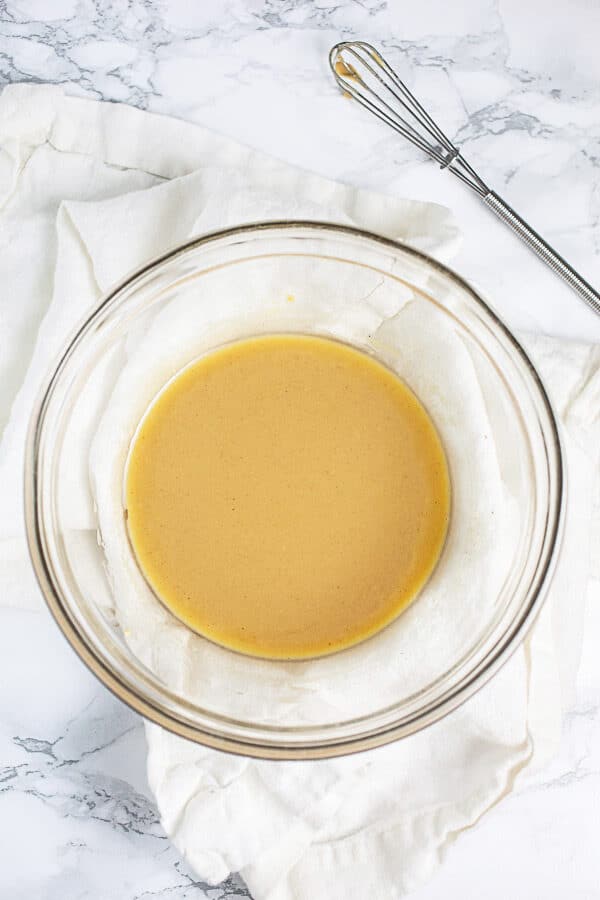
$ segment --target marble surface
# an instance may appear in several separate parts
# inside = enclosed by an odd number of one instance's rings
[[[549,6],[539,0],[421,0],[417,5],[379,0],[213,0],[154,3],[149,0],[10,0],[0,3],[0,82],[38,81],[64,84],[71,93],[127,103],[192,120],[324,175],[387,192],[444,202],[455,210],[465,234],[465,245],[454,267],[481,285],[511,326],[600,340],[600,322],[459,184],[351,104],[342,102],[329,77],[325,61],[330,44],[345,37],[363,37],[378,44],[487,180],[593,282],[600,283],[600,57],[597,52],[600,6],[592,0],[558,0]],[[140,720],[99,685],[75,657],[44,610],[36,612],[2,608],[0,634],[0,897],[12,900],[86,900],[158,898],[201,900],[249,896],[237,877],[213,889],[198,882],[164,837],[144,777],[145,742]],[[600,898],[600,863],[596,846],[600,827],[600,668],[597,661],[600,610],[590,616],[576,697],[566,718],[560,755],[454,845],[434,879],[414,895],[415,900],[483,896],[488,900],[551,900]]]

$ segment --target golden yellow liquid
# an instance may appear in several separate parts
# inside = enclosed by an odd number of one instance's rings
[[[274,659],[296,659],[322,655],[351,646],[381,629],[409,605],[432,572],[443,546],[449,517],[450,489],[445,455],[436,430],[419,400],[395,375],[365,353],[333,340],[302,335],[274,335],[244,340],[218,350],[188,366],[162,390],[142,421],[130,451],[125,488],[129,535],[139,564],[153,591],[180,620],[209,639],[243,653]]]

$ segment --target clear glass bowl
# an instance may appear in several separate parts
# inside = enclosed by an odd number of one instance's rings
[[[474,289],[446,267],[412,248],[351,228],[311,222],[281,222],[241,227],[195,239],[143,267],[111,291],[73,337],[40,397],[31,422],[26,459],[26,521],[33,564],[51,612],[78,655],[115,694],[147,718],[184,737],[220,749],[266,758],[320,758],[373,747],[415,732],[447,714],[474,693],[499,669],[525,636],[542,603],[558,550],[563,508],[563,470],[557,426],[543,385],[522,347]],[[445,441],[453,488],[453,508],[447,543],[435,574],[411,608],[383,631],[362,644],[321,660],[277,663],[241,656],[190,633],[153,598],[140,595],[122,512],[106,499],[122,476],[129,441],[145,407],[171,375],[192,359],[226,342],[259,333],[294,331],[334,336],[368,350],[397,371],[428,408]]]

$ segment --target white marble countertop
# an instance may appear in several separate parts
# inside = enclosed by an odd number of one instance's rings
[[[70,92],[134,105],[192,120],[323,175],[386,192],[443,202],[453,208],[465,233],[465,247],[453,265],[489,293],[510,326],[600,340],[600,322],[451,176],[438,170],[391,132],[340,100],[329,80],[325,57],[331,44],[345,37],[364,37],[384,47],[397,68],[489,182],[593,282],[600,283],[600,5],[582,0],[465,0],[424,0],[408,5],[395,0],[209,0],[203,2],[134,0],[7,0],[0,4],[0,82],[36,81],[64,84]],[[12,900],[100,900],[117,897],[121,900],[246,897],[245,887],[235,878],[215,889],[198,883],[163,835],[144,779],[145,751],[141,722],[87,673],[45,613],[0,610],[0,896]],[[595,649],[600,631],[599,610],[588,628],[575,704],[567,716],[560,756],[456,843],[433,881],[412,896],[417,900],[484,897],[488,900],[551,900],[600,898],[600,670]]]

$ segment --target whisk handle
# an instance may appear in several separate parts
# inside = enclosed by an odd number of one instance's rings
[[[566,281],[571,287],[596,313],[600,315],[600,294],[574,269],[564,259],[501,198],[491,190],[483,199],[487,206],[521,238],[552,270]]]

